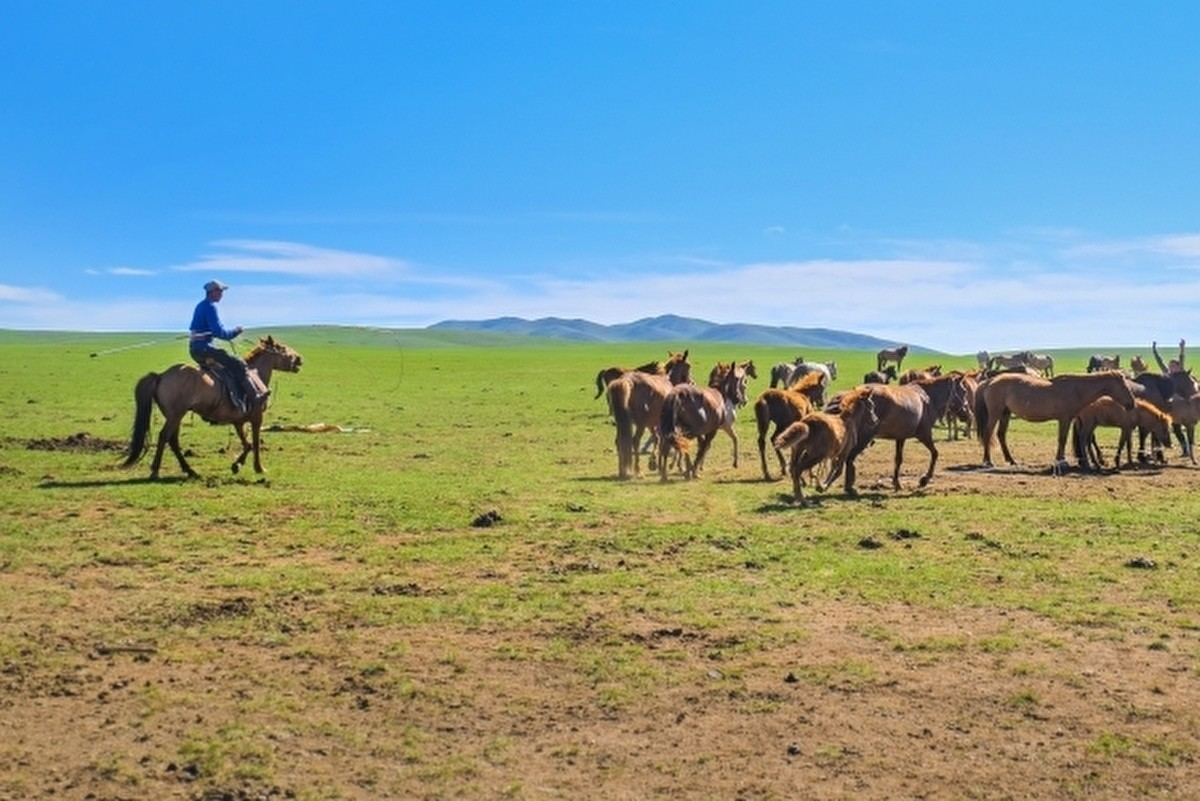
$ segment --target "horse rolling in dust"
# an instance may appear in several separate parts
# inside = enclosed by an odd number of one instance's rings
[[[877,370],[882,372],[886,364],[894,363],[898,372],[901,368],[903,359],[906,357],[909,349],[907,345],[903,345],[893,349],[882,349],[877,352]]]
[[[1126,466],[1132,466],[1134,462],[1132,450],[1132,432],[1135,426],[1142,432],[1152,435],[1156,451],[1161,454],[1160,446],[1170,447],[1171,443],[1170,430],[1171,418],[1147,401],[1138,399],[1132,411],[1125,408],[1111,398],[1105,396],[1094,401],[1079,411],[1072,423],[1072,439],[1075,454],[1081,469],[1086,470],[1099,469],[1105,465],[1095,434],[1096,427],[1115,427],[1120,429],[1120,436],[1114,460],[1116,468],[1120,468],[1122,450],[1127,454]]]
[[[155,454],[151,467],[151,479],[158,479],[165,446],[169,445],[184,473],[191,478],[199,477],[185,459],[179,441],[179,429],[183,416],[192,410],[208,423],[233,425],[244,448],[230,468],[236,474],[249,453],[253,452],[253,465],[257,473],[263,472],[260,456],[260,433],[264,408],[259,404],[244,414],[236,410],[211,374],[192,365],[176,364],[161,373],[150,373],[139,380],[135,388],[135,418],[130,445],[123,467],[129,467],[139,462],[145,452],[153,407],[157,405],[166,420],[158,436]],[[269,336],[262,339],[244,358],[250,370],[255,371],[264,385],[269,385],[273,371],[298,372],[302,362],[301,356],[286,345]],[[247,440],[244,429],[246,422],[251,425],[251,441]]]
[[[606,389],[609,404],[616,426],[615,442],[618,458],[618,478],[623,480],[640,474],[640,440],[646,429],[650,428],[652,441],[657,443],[657,427],[664,401],[674,385],[691,383],[691,365],[687,360],[688,350],[673,354],[666,362],[667,375],[653,375],[637,372],[629,372],[610,382]],[[653,449],[650,455],[652,470],[655,466]]]
[[[1032,422],[1058,421],[1058,439],[1054,470],[1058,470],[1065,462],[1065,446],[1071,422],[1081,409],[1098,398],[1108,395],[1129,411],[1135,408],[1134,397],[1124,376],[1114,370],[1084,375],[1061,375],[1049,380],[1020,374],[1002,374],[989,379],[980,385],[977,392],[975,410],[977,433],[983,445],[983,465],[991,467],[991,441],[997,436],[1005,459],[1010,464],[1016,464],[1007,445],[1007,429],[1012,416]]]
[[[814,412],[792,424],[774,439],[772,444],[778,450],[791,448],[788,470],[792,473],[794,502],[804,504],[802,475],[825,461],[830,463],[829,473],[823,484],[818,485],[818,489],[825,490],[839,477],[850,453],[878,422],[869,388],[857,388],[841,394],[836,413]]]
[[[721,367],[718,386],[701,388],[693,384],[683,384],[673,387],[662,405],[659,430],[659,445],[660,451],[658,463],[661,481],[667,481],[669,455],[673,449],[684,453],[685,460],[684,475],[691,480],[698,477],[708,450],[718,430],[725,430],[734,442],[734,468],[738,466],[738,439],[734,430],[736,408],[746,404],[746,384],[748,376],[744,367],[735,362]],[[699,446],[694,461],[687,452],[687,438],[699,439]]]
[[[814,372],[790,389],[768,389],[761,394],[754,405],[758,434],[758,446],[764,480],[772,481],[767,464],[766,450],[767,430],[773,423],[775,427],[772,440],[793,423],[816,410],[815,404],[820,403],[820,397],[823,393],[822,384],[823,376]],[[782,476],[786,474],[786,463],[782,451],[775,448]],[[814,389],[817,393],[815,400],[812,393]]]

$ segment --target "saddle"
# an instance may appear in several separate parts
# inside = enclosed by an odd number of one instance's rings
[[[232,406],[240,412],[245,413],[250,409],[253,402],[251,398],[246,397],[243,390],[241,376],[233,374],[227,367],[214,359],[210,358],[205,360],[202,370],[211,376],[224,397],[228,399]],[[245,374],[249,383],[249,387],[264,404],[269,393],[268,389],[259,377],[256,371],[247,369]]]

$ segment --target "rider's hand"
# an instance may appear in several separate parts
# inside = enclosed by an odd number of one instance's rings
[[[243,333],[244,329],[242,326],[236,326],[233,332],[235,336],[239,335]]]

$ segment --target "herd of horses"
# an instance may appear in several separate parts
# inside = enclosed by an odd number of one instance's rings
[[[1172,431],[1195,465],[1191,444],[1200,414],[1200,388],[1189,370],[1182,369],[1182,342],[1179,360],[1159,372],[1122,373],[1118,356],[1092,356],[1086,372],[1055,375],[1052,357],[1027,351],[1005,355],[978,354],[978,369],[944,371],[940,365],[902,371],[907,346],[879,351],[875,370],[865,375],[860,385],[825,398],[837,371],[836,364],[796,360],[775,365],[770,371],[771,385],[753,402],[763,480],[774,481],[767,457],[768,441],[775,452],[780,476],[791,474],[795,500],[802,502],[806,483],[825,490],[844,474],[845,493],[855,495],[856,458],[877,439],[895,442],[892,486],[898,490],[905,443],[913,438],[927,449],[930,463],[918,482],[924,487],[932,478],[939,457],[933,427],[944,424],[951,439],[974,430],[982,444],[982,467],[991,467],[994,441],[1008,464],[1016,464],[1006,439],[1011,419],[1058,423],[1054,473],[1065,467],[1068,438],[1081,469],[1089,471],[1106,467],[1094,433],[1098,427],[1115,427],[1121,430],[1115,465],[1133,464],[1133,434],[1138,434],[1138,459],[1146,459],[1148,438],[1155,459],[1172,446]],[[609,368],[596,375],[597,396],[606,395],[615,428],[619,479],[639,476],[644,436],[650,468],[667,482],[673,470],[692,480],[698,476],[715,435],[724,430],[733,441],[733,465],[738,467],[736,411],[747,403],[747,380],[757,376],[753,361],[719,363],[711,369],[706,386],[694,383],[687,349],[633,369]]]

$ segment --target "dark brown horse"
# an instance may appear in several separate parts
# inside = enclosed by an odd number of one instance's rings
[[[667,361],[667,375],[654,375],[638,372],[628,372],[609,383],[606,390],[609,404],[616,424],[616,447],[618,458],[618,477],[623,480],[640,474],[640,440],[646,429],[650,428],[652,441],[657,442],[656,428],[661,414],[663,403],[673,385],[691,382],[691,365],[687,360],[688,350],[672,355]],[[652,450],[651,470],[655,464]]]
[[[176,364],[162,373],[148,373],[135,386],[135,418],[131,440],[124,467],[130,467],[140,460],[145,451],[153,408],[156,404],[166,419],[157,439],[156,451],[151,466],[151,478],[158,479],[165,446],[169,445],[184,473],[190,477],[198,476],[186,461],[179,442],[179,427],[184,415],[191,410],[209,423],[234,425],[244,449],[231,467],[234,473],[243,465],[248,454],[252,451],[255,472],[263,473],[260,455],[260,433],[264,408],[260,404],[244,414],[235,409],[211,374],[191,365]],[[298,372],[302,363],[301,355],[269,336],[262,339],[245,357],[248,366],[268,386],[274,370]],[[246,439],[244,428],[248,422],[251,428],[251,441]]]
[[[976,397],[975,412],[978,436],[983,444],[983,461],[985,466],[991,466],[991,444],[994,437],[998,437],[1003,454],[1008,464],[1016,464],[1006,444],[1007,427],[1012,416],[1033,422],[1058,421],[1058,437],[1055,470],[1065,462],[1065,447],[1071,421],[1085,406],[1100,397],[1108,395],[1130,411],[1135,407],[1134,397],[1124,376],[1114,370],[1083,375],[1067,374],[1045,379],[1019,374],[1002,374],[989,379],[980,385]]]
[[[856,476],[855,460],[874,438],[895,440],[893,490],[900,490],[899,474],[902,465],[904,444],[908,438],[917,438],[930,452],[930,461],[926,472],[919,481],[920,486],[926,486],[932,477],[938,456],[932,433],[934,423],[938,418],[937,408],[946,409],[956,379],[953,375],[896,386],[869,384],[865,389],[869,392],[878,423],[862,434],[847,458],[845,465],[845,492],[853,495]]]
[[[733,427],[736,420],[736,409],[746,404],[746,384],[748,376],[743,366],[732,362],[728,365],[719,365],[712,375],[718,382],[717,386],[699,387],[693,384],[681,384],[673,387],[662,405],[659,430],[659,442],[660,452],[658,464],[661,481],[667,481],[668,461],[672,449],[684,453],[685,463],[684,474],[686,478],[696,478],[703,465],[706,454],[718,430],[725,430],[733,440],[733,465],[738,467],[738,439]],[[694,462],[686,451],[688,438],[700,440]]]
[[[816,410],[813,401],[805,392],[792,389],[767,389],[759,396],[754,406],[758,432],[758,446],[764,480],[773,481],[768,469],[766,453],[767,431],[773,423],[772,440],[793,423]],[[782,475],[786,474],[786,463],[782,452],[779,448],[775,449]],[[813,374],[810,378],[819,380],[819,375]]]

